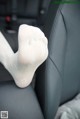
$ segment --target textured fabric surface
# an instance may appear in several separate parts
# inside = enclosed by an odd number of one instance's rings
[[[37,98],[33,89],[32,86],[28,86],[27,88],[21,89],[16,86],[15,85],[14,81],[4,81],[6,82],[1,82],[0,85],[0,111],[6,111],[4,110],[8,111],[8,113],[9,119],[44,119],[43,116],[43,115],[40,108]]]
[[[41,105],[46,119],[53,119],[59,106],[60,105],[70,100],[76,95],[80,92],[80,4],[61,4],[56,15],[56,18],[52,20],[50,19],[52,24],[51,27],[51,31],[48,31],[50,35],[49,40],[49,57],[45,63],[42,67],[40,67],[37,77],[38,77],[37,84],[36,92],[37,92],[39,99]],[[80,2],[79,0],[74,0],[74,2]],[[53,15],[54,14],[53,12],[53,8],[52,11]],[[51,11],[49,14],[51,15]],[[48,29],[48,27],[45,28]],[[53,0],[52,1],[53,3]],[[43,88],[40,88],[41,87]]]
[[[62,105],[63,106],[60,106],[55,117],[55,119],[80,119],[80,94],[78,94],[74,99],[68,102],[67,103]]]

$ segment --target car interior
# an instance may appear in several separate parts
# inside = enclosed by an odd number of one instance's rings
[[[55,119],[55,117],[60,106],[74,99],[75,96],[80,93],[80,25],[80,1],[78,0],[68,0],[72,2],[66,2],[67,0],[13,0],[0,0],[0,27],[1,31],[12,48],[15,54],[17,52],[18,48],[18,29],[21,24],[26,24],[38,27],[42,30],[48,39],[48,43],[49,55],[46,61],[39,67],[35,73],[32,83],[27,87],[23,89],[18,88],[14,83],[12,76],[9,73],[4,67],[1,63],[0,66],[0,111],[8,111],[8,118],[11,119]],[[56,118],[59,119],[65,119],[63,118]],[[75,119],[80,119],[80,118],[72,118]],[[68,119],[73,119],[71,118],[65,118]]]

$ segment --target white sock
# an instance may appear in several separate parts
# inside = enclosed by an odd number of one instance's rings
[[[0,58],[1,58],[0,60],[1,62],[10,73],[12,75],[15,82],[18,87],[23,88],[27,87],[31,82],[35,72],[38,67],[45,61],[48,56],[48,43],[47,39],[44,34],[39,28],[23,24],[19,28],[18,39],[18,43],[19,47],[17,53],[13,53],[13,52],[11,48],[7,42],[6,40],[0,32],[0,43],[2,47],[0,47]]]

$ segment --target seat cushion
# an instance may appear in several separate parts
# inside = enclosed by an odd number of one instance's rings
[[[30,86],[26,87],[28,88],[21,89],[17,87],[16,86],[14,82],[12,81],[4,81],[6,82],[1,82],[0,85],[0,111],[8,111],[8,113],[9,119],[43,119],[43,116],[38,102],[36,96],[32,87]]]

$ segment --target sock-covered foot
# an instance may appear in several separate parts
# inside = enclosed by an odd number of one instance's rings
[[[19,27],[18,38],[19,48],[17,53],[13,55],[10,59],[10,61],[6,67],[6,68],[11,74],[12,75],[17,86],[21,88],[27,87],[31,82],[34,74],[36,70],[46,59],[48,55],[48,43],[47,39],[44,34],[39,28],[27,25],[22,25]]]

